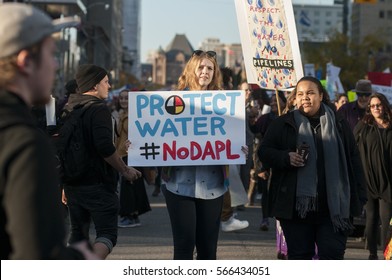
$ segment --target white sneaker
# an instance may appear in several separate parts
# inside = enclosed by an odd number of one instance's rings
[[[222,222],[221,223],[221,227],[222,231],[227,232],[233,231],[240,230],[247,228],[249,226],[249,222],[245,220],[242,221],[237,219],[232,216],[228,221]]]

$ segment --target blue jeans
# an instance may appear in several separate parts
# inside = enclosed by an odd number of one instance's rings
[[[311,260],[316,254],[315,249],[315,245],[317,245],[317,255],[320,260],[342,260],[344,257],[347,239],[347,233],[339,231],[335,232],[330,217],[322,217],[315,223],[304,222],[299,220],[291,220],[281,219],[279,220],[286,240],[288,251],[288,259],[305,260]]]
[[[89,232],[91,219],[95,225],[96,235],[96,239],[94,243],[104,243],[109,249],[110,252],[116,244],[118,232],[117,224],[119,205],[118,197],[117,194],[108,188],[101,184],[100,185],[80,186],[65,186],[64,189],[67,199],[67,203],[71,225],[70,229],[69,244],[71,244],[83,240],[89,240]]]

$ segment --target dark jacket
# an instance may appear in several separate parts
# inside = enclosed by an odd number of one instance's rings
[[[274,217],[288,219],[292,219],[294,216],[296,197],[297,168],[291,166],[289,160],[289,152],[296,151],[297,128],[295,124],[293,112],[289,112],[273,121],[269,127],[264,137],[261,145],[258,151],[258,155],[266,168],[272,168],[271,182],[269,189],[269,195],[268,212],[270,217]],[[347,166],[349,171],[350,189],[351,196],[350,205],[350,216],[358,216],[361,214],[363,205],[366,201],[366,192],[363,183],[363,173],[358,152],[353,135],[346,121],[340,118],[337,122],[337,126],[346,152]],[[326,176],[333,176],[333,174],[328,174],[328,170],[326,170]]]
[[[366,124],[361,121],[356,125],[354,132],[361,158],[365,175],[368,194],[374,199],[382,199],[390,204],[392,201],[392,128],[380,129],[373,125]]]
[[[110,156],[116,151],[113,141],[113,125],[110,110],[103,100],[93,96],[88,95],[74,94],[65,107],[67,110],[72,111],[73,107],[81,103],[85,104],[90,101],[95,101],[89,107],[83,117],[83,125],[85,133],[85,141],[89,148],[89,155],[91,166],[90,171],[82,178],[77,182],[76,182],[71,185],[88,185],[103,184],[113,191],[116,191],[117,177],[117,171],[103,159]]]
[[[340,107],[337,113],[342,118],[346,119],[351,129],[351,131],[353,131],[356,125],[363,117],[365,113],[364,109],[359,108],[357,100],[353,102],[347,103]]]
[[[38,128],[30,109],[17,95],[0,89],[0,201],[0,244],[1,259],[78,259],[82,258],[81,254],[70,248],[65,247],[65,240],[66,234],[64,222],[64,210],[61,204],[61,196],[56,169],[54,151],[47,135]]]

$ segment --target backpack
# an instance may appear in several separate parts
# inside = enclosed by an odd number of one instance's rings
[[[97,101],[89,101],[89,102],[76,105],[72,111],[67,111],[62,117],[62,123],[55,140],[55,144],[57,152],[58,165],[57,166],[62,184],[63,183],[67,184],[76,182],[81,178],[91,169],[92,165],[89,146],[86,142],[85,130],[83,126],[83,116],[90,106]]]

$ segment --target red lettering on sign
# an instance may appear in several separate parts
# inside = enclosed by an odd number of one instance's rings
[[[173,141],[171,145],[167,143],[162,144],[163,156],[163,161],[172,160],[176,160],[177,158],[183,160],[190,158],[193,161],[201,159],[202,160],[208,159],[215,160],[221,160],[221,154],[225,153],[227,159],[237,159],[241,156],[238,154],[232,154],[231,149],[231,141],[227,140],[224,142],[218,140],[213,142],[207,141],[204,147],[195,141],[191,141],[189,147],[179,147],[177,150],[177,142]]]

